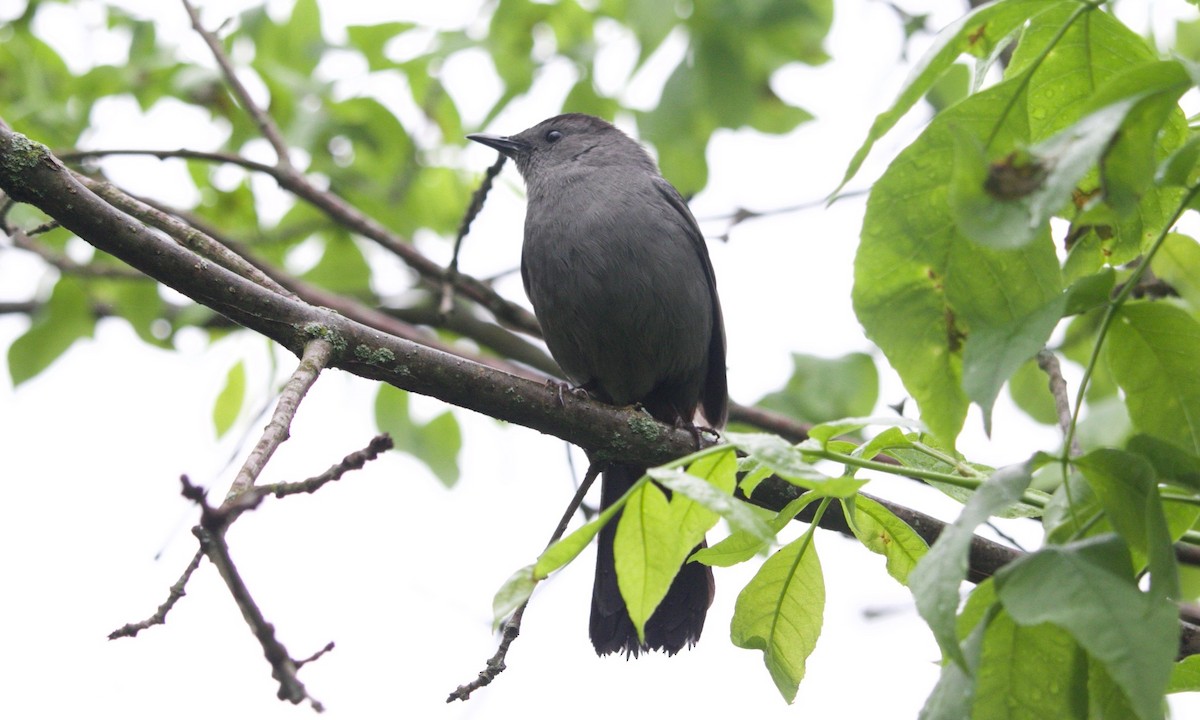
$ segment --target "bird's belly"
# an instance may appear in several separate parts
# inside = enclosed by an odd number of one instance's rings
[[[543,243],[529,237],[524,250],[523,269],[526,286],[552,355],[574,383],[598,389],[607,401],[624,404],[641,400],[663,382],[683,382],[704,365],[712,324],[711,297],[700,272],[680,263],[696,262],[694,253],[679,253],[649,242],[594,241],[592,236],[580,233],[581,241],[571,242],[560,236]]]

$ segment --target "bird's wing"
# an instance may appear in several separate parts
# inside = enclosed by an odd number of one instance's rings
[[[702,401],[706,421],[713,427],[723,427],[728,413],[728,399],[726,369],[726,343],[722,312],[717,292],[715,275],[704,238],[696,220],[679,192],[664,177],[654,177],[654,186],[659,193],[678,214],[687,230],[694,249],[700,261],[708,283],[712,305],[713,324],[709,349],[708,365]]]

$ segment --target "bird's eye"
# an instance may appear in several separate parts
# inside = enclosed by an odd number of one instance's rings
[[[546,141],[553,143],[558,141],[562,136],[562,132],[553,129],[546,132],[545,137]]]

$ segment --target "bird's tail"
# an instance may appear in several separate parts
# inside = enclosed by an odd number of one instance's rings
[[[695,644],[701,635],[707,611],[712,601],[715,587],[711,568],[699,563],[685,562],[665,597],[645,626],[645,644],[640,643],[618,587],[614,562],[613,543],[619,514],[600,531],[590,621],[590,637],[598,656],[618,652],[636,657],[639,653],[650,650],[665,650],[670,656]],[[602,473],[601,509],[606,508],[623,495],[645,472],[644,468],[628,465],[612,465]]]

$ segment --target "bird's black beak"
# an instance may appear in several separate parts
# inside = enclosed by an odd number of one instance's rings
[[[513,159],[522,154],[526,153],[530,148],[528,144],[514,138],[489,134],[476,133],[467,135],[468,139],[488,146]]]

